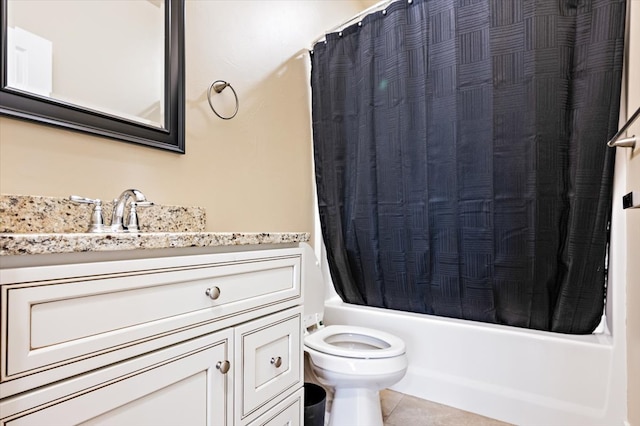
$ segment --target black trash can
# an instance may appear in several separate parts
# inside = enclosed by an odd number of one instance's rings
[[[311,383],[304,382],[304,426],[324,426],[324,422],[326,398],[326,391],[321,386]]]

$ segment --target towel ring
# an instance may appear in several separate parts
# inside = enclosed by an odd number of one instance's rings
[[[209,87],[207,93],[208,102],[213,112],[220,118],[224,120],[228,120],[235,117],[239,109],[239,100],[237,94],[231,84],[225,81],[221,80],[215,80]],[[234,95],[236,104],[234,113],[230,116],[226,117],[219,114],[215,109],[211,101],[212,88],[216,93],[221,93],[226,87],[230,88]]]

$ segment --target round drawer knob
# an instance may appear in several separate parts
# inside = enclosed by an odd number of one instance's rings
[[[278,356],[278,357],[271,358],[271,364],[278,368],[282,365],[282,358]]]
[[[205,293],[210,299],[215,300],[219,298],[220,294],[221,293],[219,288],[217,286],[215,287],[207,288],[205,292]]]
[[[230,362],[226,360],[224,361],[220,361],[216,364],[216,368],[223,374],[225,374],[229,371],[230,367]]]

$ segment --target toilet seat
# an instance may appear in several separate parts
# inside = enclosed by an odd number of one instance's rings
[[[395,357],[405,353],[405,344],[400,338],[382,331],[363,327],[339,325],[331,325],[322,328],[304,337],[304,344],[308,347],[317,351],[325,354],[349,358],[370,359],[377,359]]]

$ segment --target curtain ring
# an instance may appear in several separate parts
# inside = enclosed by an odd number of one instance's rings
[[[220,118],[224,120],[228,120],[235,117],[239,109],[239,100],[236,92],[229,82],[221,80],[215,80],[209,87],[207,93],[208,102],[213,112]],[[211,101],[211,95],[213,90],[217,93],[221,93],[226,87],[230,88],[235,98],[235,109],[234,113],[230,116],[226,117],[219,114],[215,109]]]

